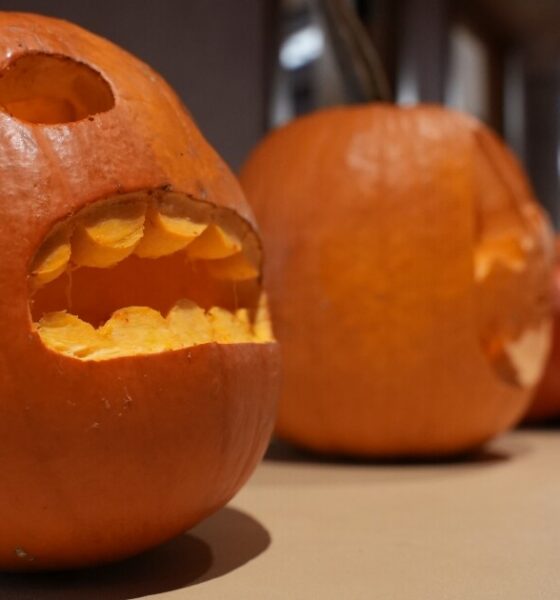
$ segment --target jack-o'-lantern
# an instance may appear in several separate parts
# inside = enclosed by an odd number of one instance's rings
[[[237,181],[201,135],[172,91],[154,71],[116,46],[69,23],[33,15],[0,13],[0,378],[2,389],[0,407],[0,568],[17,570],[71,567],[109,561],[136,553],[178,534],[226,503],[245,481],[264,452],[273,425],[278,359],[261,284],[261,253],[259,237]]]
[[[520,166],[497,137],[475,119],[431,105],[406,108],[378,104],[324,110],[297,120],[271,134],[254,151],[241,173],[242,184],[260,222],[268,268],[266,282],[276,334],[282,348],[284,375],[277,428],[278,436],[316,451],[388,457],[442,455],[468,451],[509,427],[524,414],[546,358],[550,335],[549,281],[552,249],[550,225],[534,199]]]

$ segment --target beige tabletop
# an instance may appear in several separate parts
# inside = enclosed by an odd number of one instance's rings
[[[52,575],[0,577],[0,600],[121,600],[150,596],[167,600],[194,599],[267,599],[498,600],[560,600],[560,430],[552,430],[520,431],[501,438],[473,459],[448,463],[406,465],[317,461],[276,444],[266,460],[232,504],[185,535],[152,552],[119,565],[85,572]]]

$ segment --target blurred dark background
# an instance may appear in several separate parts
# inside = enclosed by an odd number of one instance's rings
[[[0,3],[2,10],[32,11],[69,19],[120,44],[153,66],[173,85],[188,106],[206,136],[233,168],[238,169],[248,152],[267,129],[320,106],[368,100],[387,95],[399,103],[440,102],[473,113],[501,133],[526,166],[540,201],[547,207],[555,223],[559,224],[560,150],[560,0],[125,0],[16,0]],[[363,72],[378,58],[388,80],[378,73],[379,89],[373,89]],[[364,31],[358,31],[348,9],[356,13]],[[371,55],[371,41],[378,53]]]

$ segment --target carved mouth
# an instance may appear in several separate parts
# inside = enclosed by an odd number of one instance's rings
[[[497,225],[481,227],[474,256],[474,275],[479,337],[482,349],[497,375],[506,383],[521,388],[532,388],[537,384],[543,374],[551,343],[552,325],[549,313],[549,299],[546,287],[547,275],[542,273],[546,263],[540,254],[547,250],[539,246],[534,235],[528,235],[527,228],[519,220],[511,222],[505,211],[492,213]]]
[[[59,224],[47,237],[35,255],[29,273],[30,309],[35,329],[46,346],[57,352],[83,360],[102,360],[118,357],[175,350],[205,343],[264,343],[272,340],[266,301],[260,287],[258,242],[250,227],[233,213],[192,200],[178,193],[158,191],[128,194],[96,202]]]

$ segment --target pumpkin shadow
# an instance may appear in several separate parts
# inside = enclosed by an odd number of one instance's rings
[[[534,421],[523,423],[518,428],[522,431],[530,431],[532,430],[536,432],[560,430],[560,417],[552,417],[554,418],[544,419],[541,421]]]
[[[336,455],[319,455],[300,449],[278,440],[272,442],[265,457],[265,468],[257,470],[252,480],[253,485],[274,486],[287,484],[298,485],[328,484],[333,485],[355,484],[356,482],[380,485],[389,483],[398,484],[414,482],[420,483],[430,480],[461,476],[474,476],[482,470],[505,465],[512,461],[526,458],[534,450],[529,439],[507,436],[469,454],[443,458],[420,458],[378,459],[358,458]]]
[[[269,533],[257,520],[245,513],[230,507],[226,507],[188,532],[154,549],[133,558],[111,565],[81,570],[47,573],[9,574],[0,575],[0,599],[5,600],[130,600],[154,594],[168,592],[193,586],[222,576],[241,567],[267,549],[271,541]]]
[[[490,465],[505,462],[528,452],[528,447],[520,442],[494,442],[489,444],[458,455],[440,457],[426,456],[406,456],[395,458],[377,458],[357,457],[335,454],[318,454],[308,450],[300,448],[278,439],[273,439],[265,456],[265,460],[276,462],[300,463],[330,465],[338,465],[404,467],[411,467],[415,466],[430,467]]]

